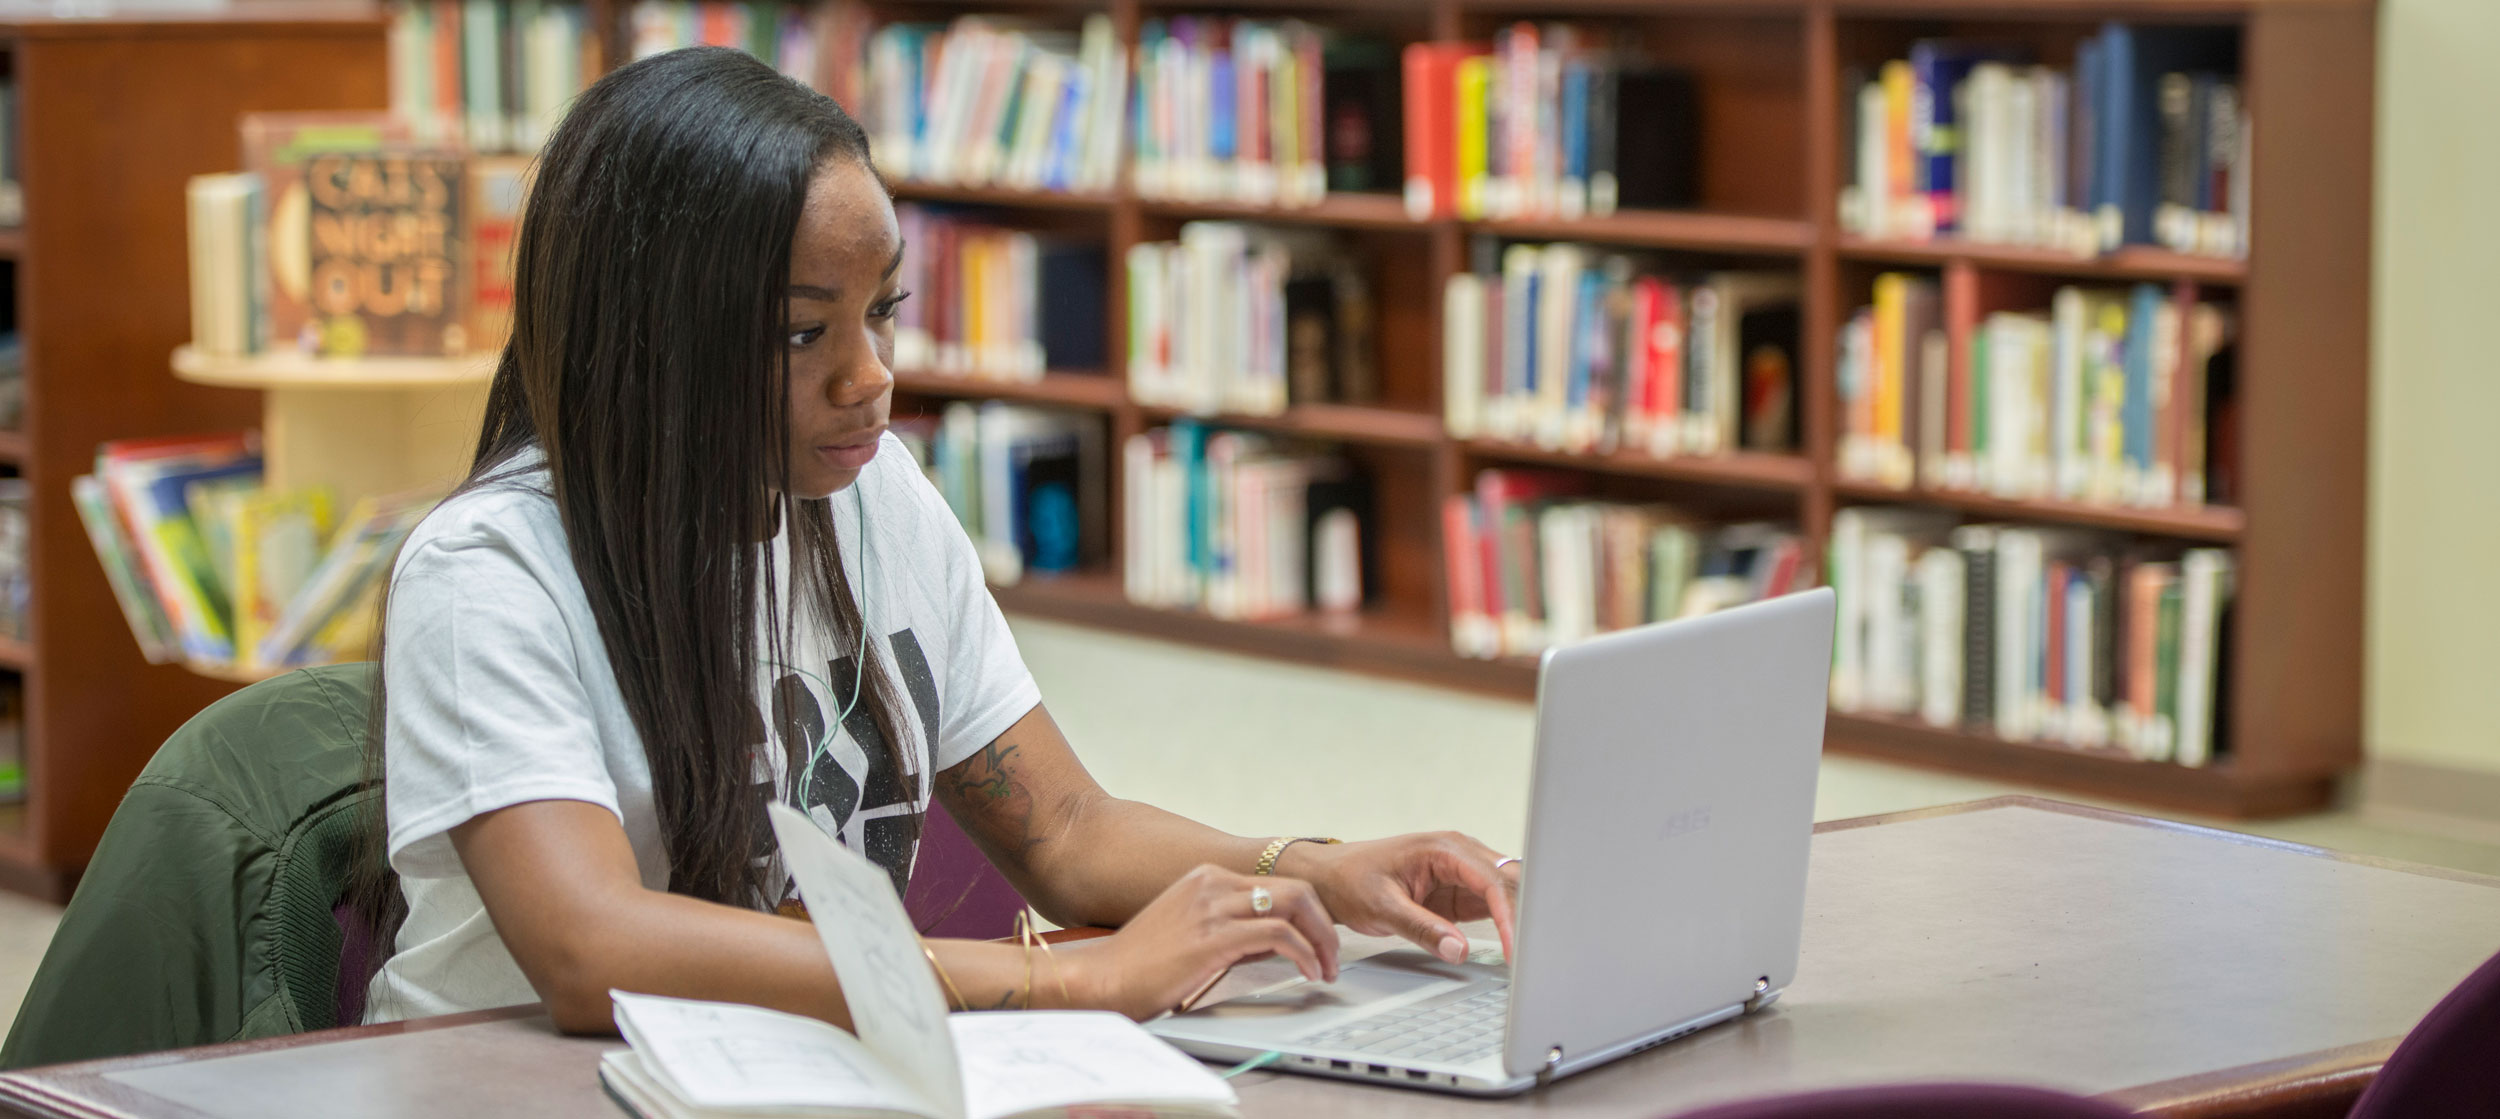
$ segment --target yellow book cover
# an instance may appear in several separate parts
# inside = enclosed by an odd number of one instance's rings
[[[326,489],[316,488],[287,493],[257,492],[239,497],[233,510],[235,570],[233,585],[237,659],[244,668],[262,668],[260,644],[303,588],[321,559],[334,526],[332,498]]]
[[[1457,63],[1455,79],[1455,173],[1457,184],[1459,216],[1466,220],[1480,220],[1486,215],[1486,193],[1489,174],[1487,100],[1493,66],[1490,55],[1470,55]]]

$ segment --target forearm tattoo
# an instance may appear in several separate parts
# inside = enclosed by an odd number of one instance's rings
[[[1023,853],[1042,843],[1042,837],[1034,833],[1035,801],[1012,761],[1019,748],[1000,739],[984,747],[979,752],[940,776],[953,801],[967,811],[971,818],[963,822],[1002,851]]]

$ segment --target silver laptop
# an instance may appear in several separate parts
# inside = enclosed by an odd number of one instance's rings
[[[1336,983],[1291,982],[1148,1023],[1148,1028],[1190,1054],[1234,1062],[1277,1051],[1277,1069],[1477,1095],[1506,1095],[1685,1035],[1768,1005],[1792,979],[1798,955],[1805,878],[1834,628],[1834,597],[1827,587],[1699,617],[1606,635],[1546,652],[1540,664],[1537,733],[1514,957],[1505,968],[1496,950],[1453,965],[1408,949],[1345,964]]]

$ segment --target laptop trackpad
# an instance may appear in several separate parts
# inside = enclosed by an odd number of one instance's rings
[[[1376,1012],[1383,1003],[1410,1001],[1437,991],[1450,990],[1481,978],[1471,969],[1444,964],[1422,953],[1400,951],[1345,965],[1336,983],[1322,984],[1296,980],[1268,990],[1230,999],[1164,1020],[1192,1036],[1214,1040],[1235,1036],[1279,1041]]]

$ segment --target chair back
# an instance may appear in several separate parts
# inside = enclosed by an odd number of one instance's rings
[[[2095,1100],[2034,1087],[1981,1084],[1923,1084],[1882,1086],[1821,1091],[1714,1106],[1684,1114],[1677,1119],[2127,1119],[2129,1110]]]
[[[206,708],[169,737],[121,800],[57,928],[0,1054],[0,1067],[20,1067],[286,1034],[337,1025],[341,929],[332,915],[346,884],[359,820],[380,793],[362,782],[371,665],[358,664],[297,671],[247,687]]]
[[[921,842],[905,897],[905,907],[915,926],[926,936],[971,939],[998,939],[1014,934],[1016,914],[1027,906],[1024,899],[942,806],[933,804],[923,819]]]
[[[2445,996],[2407,1035],[2354,1105],[2349,1119],[2487,1119],[2500,1113],[2500,955],[2483,964]]]

